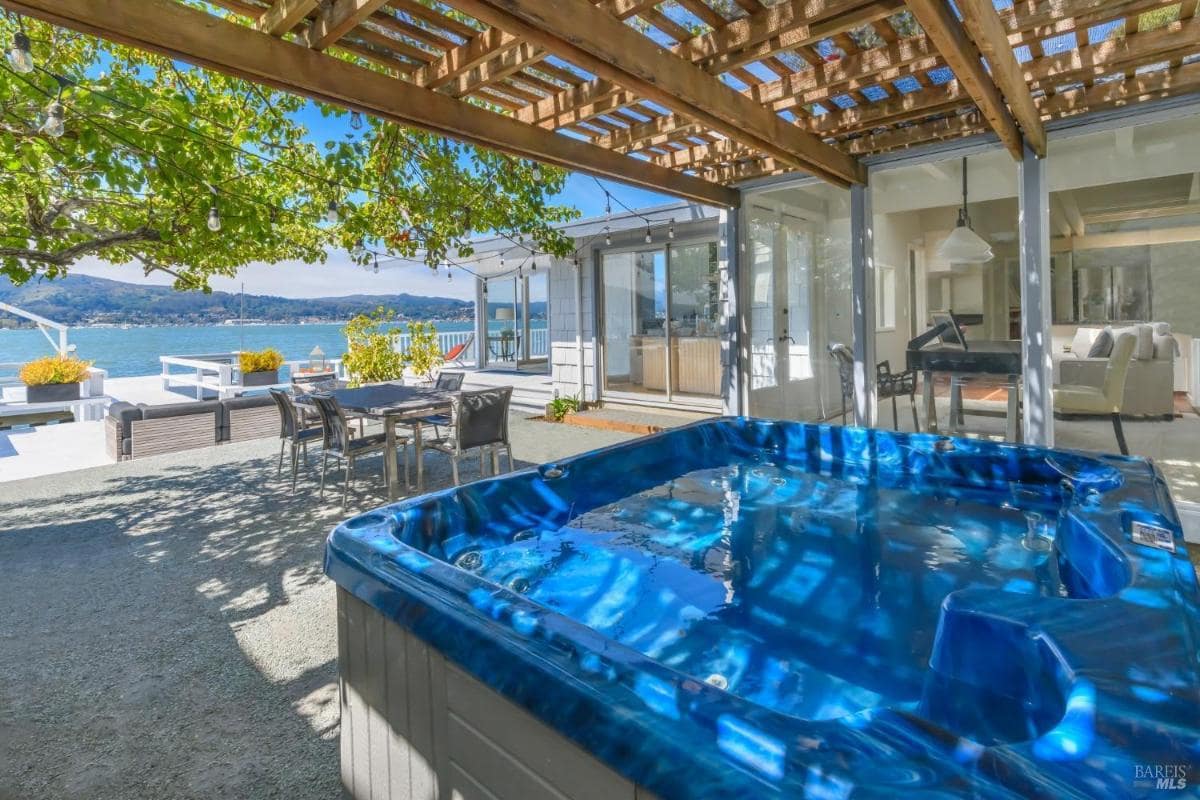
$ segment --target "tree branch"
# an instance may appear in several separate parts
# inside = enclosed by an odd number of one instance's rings
[[[84,241],[55,252],[44,251],[30,248],[0,247],[0,258],[9,257],[31,262],[60,267],[69,266],[84,256],[110,248],[141,242],[160,241],[160,236],[155,229],[141,227],[132,231],[116,232]]]

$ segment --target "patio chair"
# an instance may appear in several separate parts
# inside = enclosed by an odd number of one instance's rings
[[[292,484],[291,492],[295,493],[298,471],[299,455],[302,449],[306,464],[308,459],[307,446],[310,441],[315,441],[323,435],[322,427],[308,427],[303,415],[295,406],[292,399],[285,390],[273,388],[268,390],[278,409],[280,420],[280,437],[281,443],[277,477],[282,475],[284,453],[285,447],[290,445]]]
[[[1069,415],[1110,416],[1119,448],[1123,455],[1129,454],[1122,427],[1121,416],[1126,381],[1136,341],[1135,334],[1123,333],[1118,337],[1108,360],[1102,385],[1098,387],[1081,385],[1056,385],[1053,389],[1053,404],[1055,412]]]
[[[463,358],[466,352],[474,342],[475,334],[472,332],[466,340],[450,348],[443,356],[443,361],[452,364],[462,365]]]
[[[837,366],[841,385],[841,424],[845,426],[847,411],[847,400],[853,401],[854,394],[854,359],[853,354],[849,347],[840,343],[830,343],[827,350]]]
[[[341,381],[335,377],[326,375],[317,376],[295,376],[292,380],[293,391],[298,395],[311,395],[319,393],[327,393],[347,386],[346,381]],[[319,416],[314,408],[300,406],[296,408],[304,420],[315,420],[319,425]],[[352,412],[345,412],[348,420],[357,421],[360,436],[364,435],[366,418]]]
[[[513,471],[514,465],[508,430],[508,415],[513,387],[500,387],[468,392],[460,392],[453,397],[449,435],[429,441],[425,446],[450,456],[454,486],[460,484],[459,459],[472,450],[479,450],[480,472],[484,473],[485,453],[490,450],[493,474],[499,474],[499,452],[502,448],[508,455],[509,471]]]
[[[328,394],[313,394],[312,399],[316,406],[322,422],[323,438],[323,451],[320,496],[323,500],[329,455],[345,462],[345,474],[342,501],[343,508],[345,507],[356,460],[375,453],[386,453],[386,433],[378,433],[357,437],[353,437],[343,409],[335,397]],[[408,452],[408,437],[396,436],[396,443],[404,452],[405,482],[407,486],[410,482],[410,466]]]
[[[879,400],[891,398],[893,414],[893,429],[899,431],[898,425],[897,396],[908,395],[914,424],[914,431],[920,432],[915,396],[916,384],[916,371],[908,370],[892,374],[889,359],[877,363],[877,388]]]
[[[459,372],[443,372],[439,373],[433,388],[438,391],[453,392],[460,391],[465,377],[465,373]],[[422,423],[434,426],[435,438],[441,437],[439,427],[448,427],[453,420],[449,414],[437,414],[421,418]]]

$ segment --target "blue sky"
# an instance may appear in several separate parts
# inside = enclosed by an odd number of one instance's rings
[[[299,262],[248,265],[235,278],[214,278],[211,282],[213,289],[236,292],[244,285],[246,293],[295,297],[324,297],[357,294],[385,294],[406,293],[474,299],[473,283],[466,274],[449,281],[443,272],[436,275],[421,264],[385,263],[377,274],[351,263],[345,252],[331,252],[325,264],[306,264]],[[590,176],[574,173],[569,178],[563,191],[554,198],[555,202],[577,208],[585,218],[604,214],[605,196]],[[311,102],[295,118],[309,130],[311,140],[319,143],[341,139],[351,131],[347,116],[325,118]],[[113,265],[86,258],[74,267],[76,272],[136,283],[170,284],[171,278],[165,275],[144,276],[138,265]],[[673,199],[667,196],[606,180],[602,183],[620,201],[633,208],[662,204]]]

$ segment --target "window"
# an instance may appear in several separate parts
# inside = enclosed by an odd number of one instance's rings
[[[877,330],[884,331],[890,331],[895,328],[896,320],[896,273],[894,267],[883,265],[878,265],[875,270],[876,276],[876,296]]]

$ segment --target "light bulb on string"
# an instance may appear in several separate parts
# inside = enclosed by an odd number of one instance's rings
[[[337,224],[339,220],[339,210],[336,200],[330,200],[325,213],[325,220],[331,224]]]
[[[675,220],[672,218],[670,221],[668,229],[668,240],[675,240],[675,230],[674,226]]]
[[[375,274],[379,274],[379,266],[378,257],[376,253],[373,258],[373,271]]]
[[[210,231],[214,232],[218,232],[221,230],[222,224],[217,206],[215,204],[209,209],[207,220],[207,226]]]
[[[62,88],[60,84],[59,92],[55,99],[46,106],[46,116],[44,122],[39,128],[39,132],[52,138],[59,138],[65,133],[65,108],[61,102]]]
[[[652,233],[648,224],[646,230],[644,240],[646,244],[652,243]]]
[[[532,178],[535,182],[541,182],[543,176],[540,164],[534,162],[532,166],[531,174]]]
[[[32,54],[30,41],[24,30],[23,25],[18,17],[19,30],[14,36],[12,45],[7,52],[6,56],[9,64],[14,71],[21,74],[29,74],[35,69],[35,65]]]
[[[351,111],[349,125],[354,130],[359,130],[363,128],[363,121],[362,114],[357,111]]]
[[[605,209],[606,221],[611,221],[612,212],[611,207],[611,196],[606,190],[605,195]]]
[[[612,239],[611,232],[610,228],[606,226],[604,229],[605,237],[605,246],[612,246]]]

